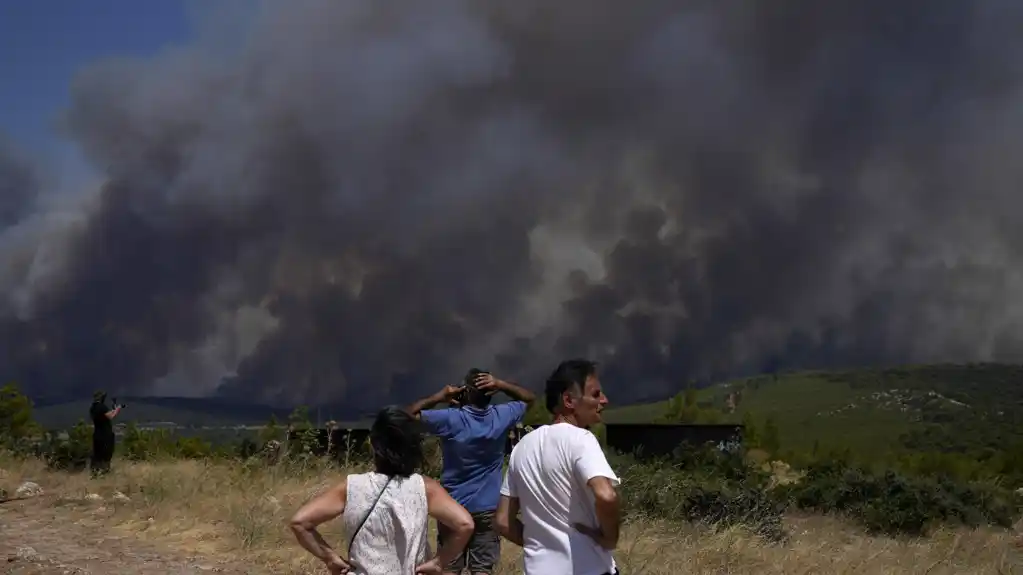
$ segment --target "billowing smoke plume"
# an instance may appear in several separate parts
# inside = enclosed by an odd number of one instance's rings
[[[794,367],[942,360],[1018,360],[1023,354],[1023,195],[1023,91],[1023,4],[999,0],[702,2],[589,0],[492,2],[468,0],[296,0],[264,5],[228,31],[209,24],[200,39],[151,59],[103,61],[83,70],[74,85],[66,129],[108,181],[85,226],[68,239],[59,269],[29,283],[25,269],[3,285],[23,290],[0,324],[5,368],[36,392],[85,392],[100,385],[110,389],[368,406],[413,397],[478,365],[533,384],[565,355],[587,355],[602,361],[613,401],[662,394],[689,379]],[[18,218],[30,182],[3,167],[0,183],[17,191],[0,206],[2,224]]]

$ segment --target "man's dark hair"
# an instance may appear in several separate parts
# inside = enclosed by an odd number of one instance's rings
[[[545,400],[547,409],[552,415],[561,404],[563,392],[576,389],[581,393],[588,378],[596,373],[597,362],[585,359],[570,359],[561,362],[548,378],[545,385]]]
[[[418,421],[402,409],[390,405],[378,412],[370,432],[370,441],[373,451],[376,471],[389,476],[407,477],[413,474],[423,463],[422,433]]]
[[[488,373],[487,371],[476,368],[471,368],[463,379],[463,383],[465,388],[463,399],[463,404],[473,406],[479,408],[485,408],[489,406],[493,397],[484,392],[477,389],[475,380],[478,375]]]

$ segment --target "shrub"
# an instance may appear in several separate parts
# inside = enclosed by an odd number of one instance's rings
[[[12,452],[16,455],[29,455],[40,431],[32,416],[32,402],[28,397],[21,393],[16,385],[10,384],[0,387],[0,447]]]
[[[296,429],[294,436],[288,440],[288,453],[289,457],[312,457],[321,451],[320,447],[319,433],[317,429],[310,427]]]
[[[799,509],[845,515],[858,521],[872,532],[892,535],[903,534],[917,536],[925,535],[938,523],[949,523],[976,527],[983,525],[1010,527],[1019,515],[1019,508],[1014,493],[995,485],[976,482],[956,482],[949,478],[940,479],[908,477],[891,470],[877,473],[839,461],[826,461],[812,464],[801,482],[776,488],[774,492],[778,500]]]
[[[322,452],[319,434],[319,430],[313,426],[309,416],[309,409],[304,406],[299,406],[293,410],[288,419],[289,429],[294,432],[287,437],[287,456],[293,458],[311,458]],[[264,431],[264,436],[272,436],[276,430],[272,427],[273,419]]]
[[[171,453],[176,457],[188,459],[201,459],[213,456],[214,451],[210,443],[197,437],[179,437],[174,440]]]
[[[201,459],[214,455],[214,451],[210,443],[196,437],[180,437],[165,429],[140,429],[132,422],[126,426],[119,448],[121,455],[125,458],[132,461],[142,461],[167,458]]]
[[[692,475],[699,475],[718,478],[729,481],[738,482],[753,486],[766,487],[771,475],[747,463],[748,452],[740,448],[733,450],[720,450],[712,443],[700,448],[693,448],[687,445],[676,449],[670,462],[662,461],[660,465],[674,468]]]
[[[234,450],[237,457],[244,460],[248,459],[258,454],[260,450],[260,446],[249,437],[244,437],[239,441]]]
[[[36,455],[44,460],[48,468],[56,470],[77,471],[82,471],[88,466],[92,448],[92,431],[90,427],[84,420],[80,420],[74,427],[66,432],[52,431],[47,431],[37,449]]]
[[[779,541],[786,538],[782,523],[784,506],[769,497],[766,488],[766,475],[750,468],[742,460],[742,454],[727,454],[711,450],[698,450],[685,454],[673,463],[667,461],[640,463],[630,457],[611,453],[612,465],[624,480],[622,493],[625,512],[629,518],[654,517],[676,521],[682,520],[720,528],[741,526],[770,541]]]

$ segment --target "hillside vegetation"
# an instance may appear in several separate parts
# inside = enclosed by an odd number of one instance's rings
[[[625,572],[840,573],[966,573],[1011,572],[1019,560],[1008,544],[1020,516],[1021,496],[990,478],[963,478],[932,470],[873,469],[825,453],[796,468],[773,459],[781,438],[766,424],[751,450],[679,449],[670,460],[638,461],[627,454],[608,452],[610,462],[621,477],[626,537],[617,553]],[[91,532],[119,533],[118,548],[159,544],[166,565],[187,561],[178,555],[200,549],[222,561],[244,561],[247,573],[303,573],[314,567],[290,540],[283,522],[296,507],[347,472],[366,470],[369,460],[368,446],[355,446],[334,462],[314,455],[315,436],[308,410],[298,408],[282,423],[273,419],[257,433],[257,439],[216,445],[198,438],[129,426],[119,445],[113,475],[92,479],[84,472],[89,452],[89,427],[81,423],[66,433],[47,432],[34,420],[31,403],[11,385],[0,392],[0,498],[21,493],[25,480],[38,482],[53,497],[33,503],[17,498],[0,506],[0,520],[21,534],[18,545],[32,547],[32,533],[49,533],[44,549],[80,538],[76,525],[92,525]],[[694,391],[668,403],[661,417],[707,416],[715,408],[697,405]],[[441,463],[439,445],[431,438],[424,473],[439,477]],[[515,572],[520,550],[507,546],[500,573]],[[270,439],[282,441],[285,422],[299,433],[276,448]],[[142,572],[123,565],[110,573]]]
[[[681,392],[677,397],[654,403],[610,407],[604,418],[610,423],[669,421],[707,423],[752,423],[762,435],[766,426],[776,435],[767,446],[796,457],[814,453],[848,450],[859,459],[885,460],[912,453],[945,453],[987,459],[999,453],[1013,452],[1023,445],[1023,366],[1003,364],[948,364],[825,372],[795,372],[739,379]],[[293,410],[189,398],[128,398],[129,408],[121,415],[120,423],[134,422],[142,426],[169,424],[188,429],[263,425],[271,415],[283,422]],[[88,400],[35,407],[34,419],[46,428],[69,428],[87,416]],[[547,416],[543,413],[531,414],[530,422],[540,422]],[[728,395],[735,394],[735,410],[727,406]],[[322,412],[322,421],[331,419],[331,413]]]
[[[695,412],[695,421],[752,422],[761,428],[769,419],[777,428],[781,448],[793,452],[848,450],[862,458],[886,458],[908,453],[935,452],[990,457],[996,453],[1019,449],[1023,441],[1023,366],[1000,364],[949,364],[869,370],[788,373],[730,381],[690,392],[700,410]],[[673,409],[670,401],[608,409],[607,422],[643,422],[661,420]],[[740,394],[733,413],[725,407],[729,393]]]
[[[130,407],[122,415],[121,421],[134,421],[140,424],[173,424],[187,428],[262,425],[272,414],[282,420],[292,408],[275,408],[263,405],[251,405],[208,398],[143,397],[121,397],[121,401]],[[53,428],[67,428],[86,417],[92,400],[87,398],[83,400],[41,403],[35,406],[34,417],[42,426]]]
[[[786,461],[804,466],[821,457],[841,457],[862,463],[890,465],[907,472],[944,472],[963,479],[996,475],[1015,485],[1023,487],[1023,366],[1004,364],[945,364],[823,372],[782,373],[727,381],[699,389],[691,388],[666,401],[610,408],[604,418],[609,422],[658,422],[745,423],[749,429],[747,444]],[[132,398],[119,421],[122,425],[134,422],[141,427],[171,423],[178,434],[199,435],[212,443],[234,442],[254,435],[253,430],[272,416],[284,422],[291,410],[185,398]],[[87,415],[87,401],[38,406],[33,416],[44,428],[67,429]],[[527,423],[540,423],[549,417],[540,405],[527,416]],[[326,422],[330,414],[322,411],[320,419]]]

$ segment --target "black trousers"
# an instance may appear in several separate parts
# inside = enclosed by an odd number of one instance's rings
[[[90,466],[93,473],[100,474],[109,472],[115,446],[115,438],[113,434],[98,434],[94,433],[93,437],[92,454]]]

